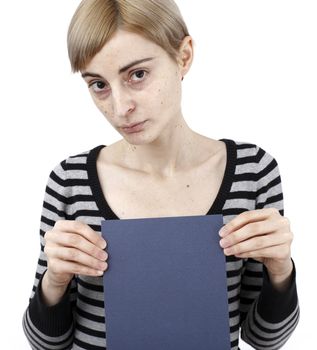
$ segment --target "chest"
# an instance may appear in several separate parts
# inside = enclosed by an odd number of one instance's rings
[[[100,185],[105,199],[114,213],[121,219],[159,217],[199,215],[205,215],[213,204],[219,192],[224,176],[226,165],[226,157],[219,157],[196,168],[169,178],[159,179],[156,177],[129,170],[124,170],[120,167],[105,163],[97,163],[97,169]]]

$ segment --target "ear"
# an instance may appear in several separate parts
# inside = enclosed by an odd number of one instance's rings
[[[191,36],[186,36],[183,40],[179,48],[178,63],[181,75],[183,77],[186,75],[190,68],[193,60],[193,40]]]

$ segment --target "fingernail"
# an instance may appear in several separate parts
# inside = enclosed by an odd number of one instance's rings
[[[227,248],[228,244],[228,243],[225,239],[221,239],[220,242],[219,241],[221,247],[223,248]]]
[[[224,237],[228,232],[225,226],[224,226],[220,229],[219,234],[221,237]]]
[[[224,250],[224,254],[227,255],[232,255],[232,249],[231,248],[227,248],[225,249]]]
[[[108,256],[108,254],[103,250],[101,251],[100,252],[98,256],[100,260],[106,260]]]
[[[107,267],[107,263],[103,262],[103,263],[98,264],[98,268],[101,269],[98,271],[104,271]]]
[[[107,245],[106,241],[103,241],[101,245],[101,248],[104,249],[105,249]]]

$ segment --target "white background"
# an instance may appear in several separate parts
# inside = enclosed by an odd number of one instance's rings
[[[188,123],[194,130],[212,138],[229,138],[258,144],[276,158],[279,164],[284,191],[285,215],[290,219],[295,238],[293,245],[293,255],[297,268],[297,278],[301,309],[301,322],[284,349],[312,349],[316,320],[316,234],[316,151],[314,122],[317,116],[317,20],[316,1],[222,1],[177,1],[195,42],[195,58],[191,70],[183,81],[183,113]],[[90,149],[101,144],[110,144],[120,138],[92,103],[86,87],[79,76],[71,74],[66,49],[66,31],[72,15],[80,1],[74,0],[61,1],[18,0],[1,2],[0,8],[1,82],[1,149],[2,153],[1,172],[1,306],[1,349],[29,349],[22,331],[21,320],[31,291],[39,247],[39,222],[46,181],[51,170],[56,164],[67,157]],[[241,344],[241,349],[250,349],[247,345]],[[127,47],[127,58],[132,47]]]

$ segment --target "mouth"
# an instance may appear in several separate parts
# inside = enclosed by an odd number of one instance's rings
[[[124,132],[130,134],[128,133],[133,133],[141,131],[143,128],[143,126],[146,121],[145,119],[145,121],[137,123],[135,123],[127,125],[120,127]]]

